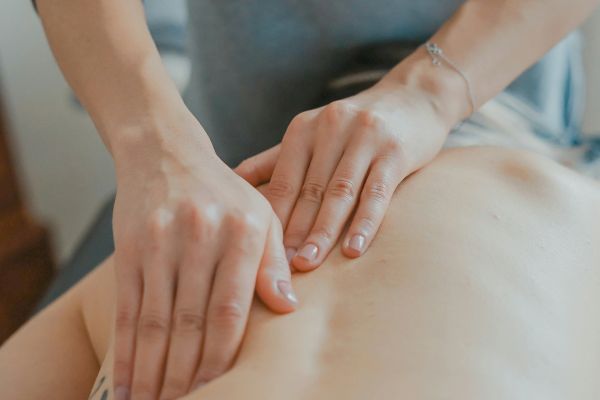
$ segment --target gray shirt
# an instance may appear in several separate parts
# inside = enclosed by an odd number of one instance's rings
[[[233,164],[279,142],[293,116],[313,105],[325,83],[347,64],[357,46],[377,42],[395,40],[427,40],[463,2],[458,0],[249,0],[189,0],[188,5],[188,49],[193,65],[190,89],[185,97],[188,105],[202,123],[211,137],[217,151],[226,162]],[[579,129],[582,107],[582,73],[578,35],[573,33],[513,83],[508,90],[529,102],[539,114],[539,124],[550,138],[564,142],[572,141]]]

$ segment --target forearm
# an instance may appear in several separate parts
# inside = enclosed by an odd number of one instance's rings
[[[460,67],[469,80],[477,107],[496,95],[527,68],[540,58],[566,34],[577,27],[592,11],[599,2],[595,0],[469,0],[452,16],[430,40],[439,45],[447,56]],[[458,74],[449,67],[438,68],[431,65],[431,59],[422,48],[398,65],[388,76],[392,79],[426,81],[426,86],[432,89],[439,98],[439,106],[447,112],[453,124],[468,116],[472,110],[466,84]]]
[[[189,114],[176,88],[164,68],[147,28],[141,1],[137,0],[38,0],[37,5],[48,39],[57,60],[67,80],[91,116],[110,151],[114,154],[122,139],[131,133],[148,135],[168,130],[160,127],[176,120],[190,119]]]

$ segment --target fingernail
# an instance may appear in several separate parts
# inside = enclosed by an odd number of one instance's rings
[[[316,258],[319,250],[317,246],[313,244],[306,244],[297,254],[298,256],[304,258],[309,261],[314,261]]]
[[[207,383],[205,381],[202,381],[198,382],[194,387],[193,385],[192,391],[198,390],[199,389]]]
[[[278,289],[283,296],[290,302],[296,305],[298,304],[298,300],[293,290],[290,282],[285,280],[279,280],[278,282],[277,280],[277,285]]]
[[[120,386],[115,389],[115,400],[129,400],[129,392],[128,388],[124,387],[125,386]]]
[[[359,234],[354,234],[349,241],[348,246],[349,248],[354,250],[360,253],[362,253],[366,242],[366,240],[364,236]]]
[[[292,258],[294,257],[297,252],[297,249],[295,248],[286,248],[285,251],[288,264],[290,263]]]

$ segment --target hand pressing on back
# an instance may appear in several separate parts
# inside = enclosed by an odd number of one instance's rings
[[[118,187],[114,214],[115,252],[117,291],[116,330],[114,370],[115,399],[129,399],[177,398],[186,394],[192,389],[217,377],[231,366],[242,339],[255,289],[260,298],[273,311],[283,313],[294,311],[297,301],[291,286],[290,271],[284,252],[281,225],[268,202],[260,193],[226,166],[202,138],[206,136],[197,122],[168,132],[170,139],[163,142],[120,146],[120,151],[130,150],[116,157]],[[199,134],[177,136],[184,130]]]
[[[340,238],[342,251],[347,257],[358,257],[365,253],[375,237],[394,192],[403,179],[426,164],[439,152],[450,129],[456,120],[441,111],[441,100],[426,87],[388,77],[369,89],[349,98],[332,102],[326,106],[301,113],[292,120],[280,144],[241,163],[235,171],[254,185],[269,181],[265,194],[283,225],[286,255],[296,269],[303,271],[314,269],[321,264]]]

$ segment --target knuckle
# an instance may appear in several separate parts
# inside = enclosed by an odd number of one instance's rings
[[[214,233],[218,230],[219,224],[219,219],[221,215],[219,208],[220,207],[208,205],[205,207],[201,208],[194,204],[194,207],[190,208],[186,214],[185,224],[188,228],[192,241],[198,243],[214,235]]]
[[[311,233],[311,237],[316,237],[322,240],[319,241],[331,242],[334,238],[334,234],[330,227],[326,226],[319,226],[314,229]]]
[[[311,180],[308,180],[303,186],[299,197],[303,200],[313,203],[319,204],[322,202],[325,189],[324,185],[319,182]]]
[[[384,142],[385,149],[391,154],[395,156],[404,156],[405,147],[404,145],[404,141],[397,137],[390,135]]]
[[[334,198],[343,200],[348,201],[352,201],[355,197],[355,186],[351,179],[343,178],[339,177],[333,179],[330,183],[328,187],[328,195]]]
[[[139,232],[133,229],[121,230],[115,229],[114,235],[115,249],[114,254],[117,267],[121,264],[128,264],[129,259],[136,256],[136,251],[139,246]],[[114,221],[112,226],[115,226]]]
[[[256,170],[256,163],[254,157],[250,157],[242,161],[236,168],[242,175],[248,175],[253,174]]]
[[[287,199],[293,196],[295,192],[294,188],[290,182],[285,178],[280,178],[273,180],[268,184],[266,192],[268,198],[279,199]]]
[[[308,112],[304,112],[297,114],[291,121],[288,128],[288,134],[293,134],[300,131],[301,129],[309,123],[311,118],[310,117]]]
[[[398,138],[391,138],[385,142],[385,147],[387,151],[387,155],[380,157],[385,160],[387,158],[391,163],[398,170],[406,170],[408,166],[408,159],[403,141]]]
[[[240,210],[234,210],[227,216],[227,222],[230,227],[238,234],[246,236],[251,235],[257,234],[261,231],[260,226],[259,218],[253,213]]]
[[[196,333],[204,331],[205,317],[203,313],[197,312],[190,310],[183,309],[175,311],[173,325],[174,323],[174,332],[179,333]]]
[[[159,248],[166,235],[171,223],[171,219],[170,212],[163,209],[159,209],[152,212],[149,217],[147,221],[147,231],[152,248]]]
[[[121,356],[121,358],[116,358],[113,365],[114,369],[115,378],[115,382],[117,385],[122,382],[118,381],[123,378],[127,377],[130,371],[132,364],[129,360]],[[115,351],[115,357],[119,357],[117,354]]]
[[[243,308],[237,300],[227,300],[217,305],[214,311],[213,318],[213,322],[221,327],[228,328],[233,328],[238,326],[242,324],[244,319],[244,315]]]
[[[209,229],[206,219],[202,213],[198,208],[194,207],[189,209],[187,213],[185,222],[189,228],[192,238],[196,242],[201,241],[205,235],[205,230]]]
[[[190,217],[195,213],[198,208],[196,204],[196,201],[190,196],[185,196],[179,200],[178,204],[178,208],[185,216],[189,218]]]
[[[285,235],[285,242],[286,246],[293,246],[295,247],[303,242],[306,238],[308,234],[308,228],[304,229],[300,227],[290,227],[287,231]]]
[[[197,224],[198,228],[203,230],[206,234],[217,230],[219,227],[223,213],[222,206],[217,204],[208,204],[202,208],[197,210]]]
[[[389,199],[390,193],[390,185],[383,181],[376,181],[368,184],[365,188],[364,193],[366,197],[370,200],[383,203]]]
[[[280,270],[280,268],[289,268],[289,263],[286,257],[285,253],[281,253],[277,252],[271,256],[271,262],[263,268],[258,270],[257,275],[266,277],[269,281],[274,279],[274,273],[278,273]]]
[[[127,330],[135,327],[136,321],[135,315],[130,309],[122,308],[117,310],[115,317],[115,323],[117,330]]]
[[[330,124],[335,124],[340,122],[346,118],[353,115],[355,112],[355,107],[347,101],[343,100],[338,100],[330,103],[323,108],[322,114],[326,121]]]
[[[361,110],[356,113],[356,122],[358,126],[367,130],[385,130],[386,125],[384,117],[379,113],[375,111],[369,110]]]
[[[138,333],[141,337],[148,338],[156,336],[162,336],[168,334],[169,326],[168,319],[165,317],[156,313],[149,313],[141,315],[139,320],[138,327]]]
[[[190,198],[187,198],[180,201],[179,207],[183,216],[187,223],[196,224],[201,224],[203,221],[203,215],[202,210],[194,200]]]
[[[360,228],[360,232],[367,233],[374,232],[376,226],[374,220],[371,216],[364,216],[359,219],[357,224]]]

